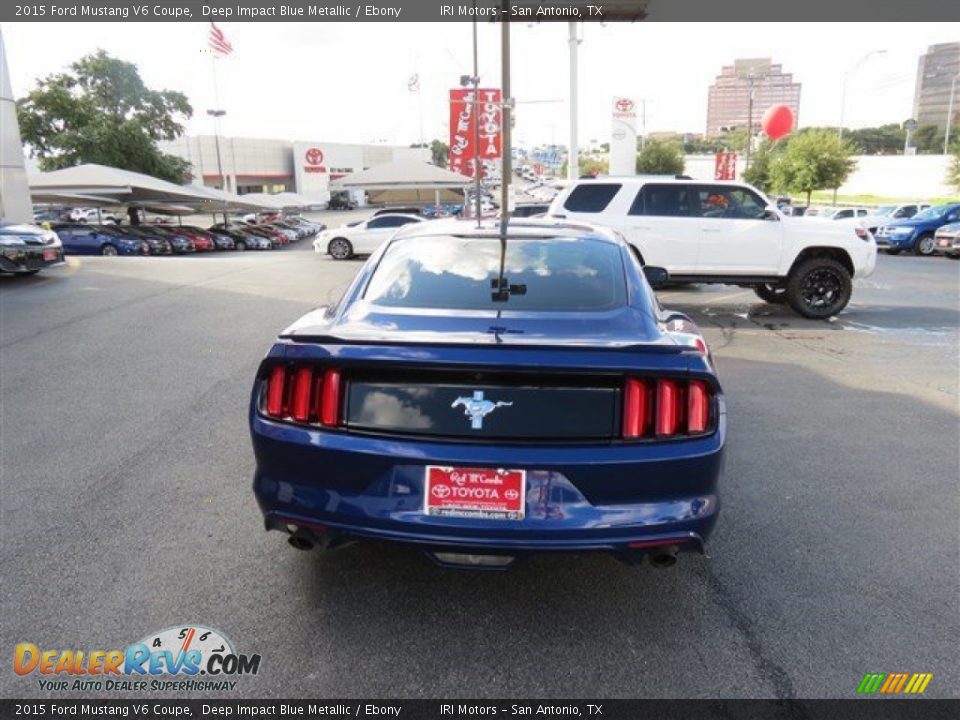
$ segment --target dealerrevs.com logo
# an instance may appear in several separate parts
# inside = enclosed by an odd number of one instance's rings
[[[229,691],[235,688],[238,676],[258,674],[261,658],[259,654],[238,654],[228,639],[220,632],[200,626],[168,627],[122,649],[103,650],[43,649],[32,643],[19,643],[14,648],[14,672],[22,676],[36,675],[39,689],[47,691],[149,692],[160,691]]]

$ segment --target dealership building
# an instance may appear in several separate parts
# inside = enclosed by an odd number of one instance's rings
[[[216,136],[211,135],[184,136],[160,145],[162,151],[182,158],[191,164],[195,183],[243,194],[257,192],[274,193],[287,191],[297,193],[322,203],[329,201],[331,180],[389,162],[412,159],[427,162],[432,158],[429,148],[413,148],[401,146],[335,143],[322,141],[293,141],[253,138],[219,137],[219,165]]]

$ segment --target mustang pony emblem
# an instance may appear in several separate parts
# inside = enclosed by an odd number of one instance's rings
[[[474,391],[473,397],[459,397],[452,403],[451,407],[455,408],[459,406],[464,406],[464,414],[471,419],[471,429],[482,429],[483,418],[498,408],[512,406],[513,402],[495,401],[485,400],[483,391]]]

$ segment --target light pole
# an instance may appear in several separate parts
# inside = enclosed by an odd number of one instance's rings
[[[223,171],[221,154],[220,141],[219,118],[225,116],[226,111],[218,109],[208,109],[206,114],[214,118],[215,124],[215,142],[219,180],[220,190],[227,190]]]
[[[849,76],[866,62],[870,58],[875,55],[886,54],[887,49],[877,49],[869,52],[862,57],[844,73],[842,81],[842,87],[839,124],[838,131],[838,139],[842,141],[845,111],[845,107],[847,87]]]
[[[578,47],[581,41],[577,38],[577,22],[568,22],[569,38],[569,66],[570,102],[568,166],[567,178],[574,181],[579,175],[578,130]]]
[[[960,73],[952,78],[951,83],[951,90],[949,98],[948,110],[947,114],[945,130],[944,151],[944,155],[949,154],[949,141],[954,118],[953,117],[953,112],[957,80],[960,79]]]

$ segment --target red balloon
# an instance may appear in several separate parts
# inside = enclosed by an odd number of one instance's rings
[[[765,134],[773,140],[777,140],[789,134],[793,127],[794,119],[793,114],[789,107],[782,104],[769,107],[762,117],[761,126]]]

